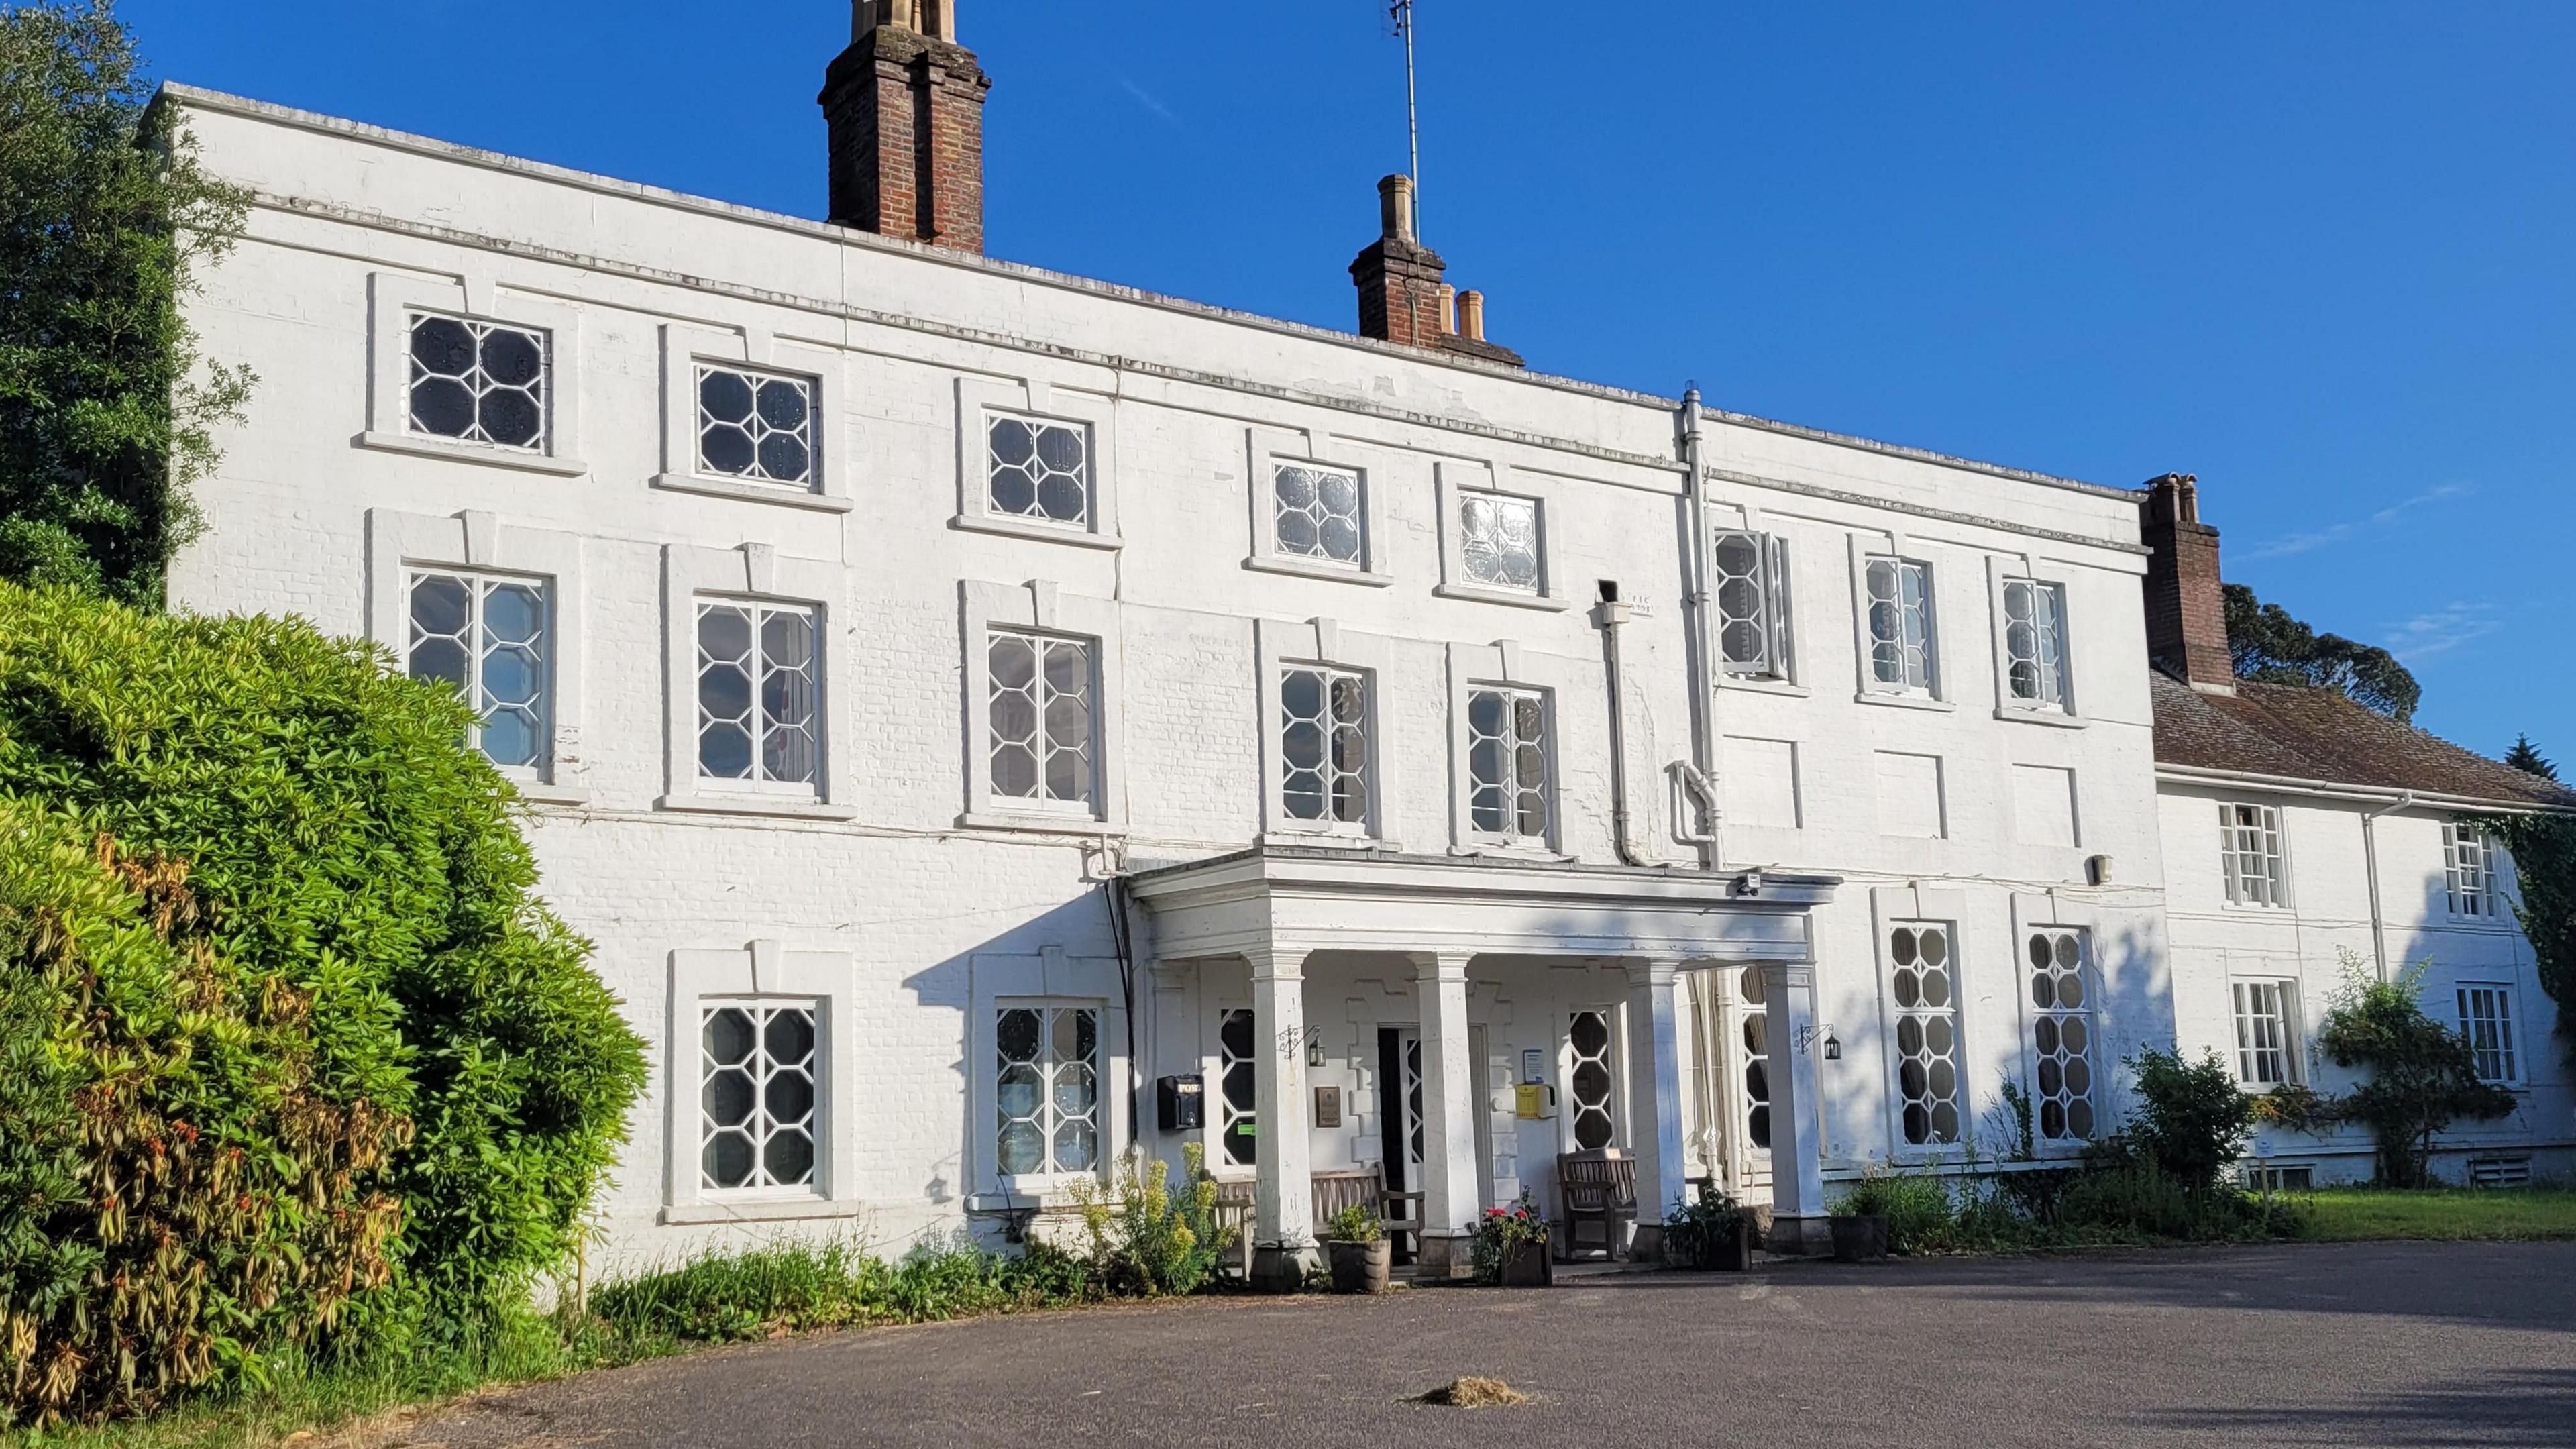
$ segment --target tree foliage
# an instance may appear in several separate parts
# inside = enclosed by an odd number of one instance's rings
[[[2345,952],[2346,987],[2328,1014],[2318,1042],[2337,1066],[2366,1068],[2370,1076],[2335,1103],[2338,1117],[2367,1125],[2376,1137],[2378,1178],[2390,1187],[2426,1187],[2434,1136],[2459,1118],[2492,1119],[2513,1111],[2513,1094],[2478,1078],[2470,1042],[2423,1011],[2420,996],[2429,961],[2408,968],[2391,981],[2376,980],[2354,954]]]
[[[2555,764],[2540,752],[2526,733],[2520,733],[2504,758],[2504,764],[2553,782],[2559,779]]]
[[[2532,814],[2494,817],[2473,822],[2501,843],[2510,857],[2519,897],[2515,904],[2519,924],[2532,947],[2540,983],[2558,1007],[2556,1030],[2572,1051],[2576,1051],[2576,815]]]
[[[624,1113],[643,1085],[643,1049],[574,937],[531,894],[536,875],[507,782],[463,743],[469,712],[443,689],[401,678],[367,645],[328,638],[298,620],[157,618],[68,589],[30,590],[0,582],[0,795],[116,841],[133,859],[181,863],[200,916],[168,939],[243,984],[232,998],[253,1026],[287,1003],[309,1039],[310,1094],[334,1110],[408,1122],[409,1141],[379,1167],[354,1168],[353,1190],[389,1192],[403,1202],[400,1230],[386,1242],[391,1305],[359,1305],[379,1318],[425,1307],[430,1324],[466,1321],[515,1299],[532,1275],[562,1261],[576,1243],[582,1214],[622,1140]],[[141,1104],[137,1108],[204,1128],[208,1107]],[[0,972],[19,976],[37,968],[19,953],[0,958]],[[23,1058],[27,1039],[13,1032],[2,1049]]]
[[[2125,1060],[2135,1076],[2137,1100],[2123,1130],[2124,1146],[2144,1159],[2196,1201],[2220,1190],[2221,1180],[2241,1156],[2254,1119],[2254,1109],[2226,1064],[2211,1050],[2196,1062],[2176,1052],[2145,1048]]]
[[[2337,690],[2367,708],[2401,722],[2409,722],[2421,696],[2421,685],[2389,651],[2330,633],[2320,633],[2277,605],[2262,604],[2246,585],[2223,585],[2225,619],[2235,676],[2259,682],[2303,685]]]
[[[196,527],[187,488],[215,465],[214,425],[238,412],[252,380],[246,369],[203,365],[180,305],[203,265],[221,253],[242,223],[246,194],[211,178],[142,82],[131,38],[106,0],[31,0],[0,7],[0,578],[72,585],[148,607],[158,607],[166,562]]]

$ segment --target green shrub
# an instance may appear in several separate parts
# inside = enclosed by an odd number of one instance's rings
[[[2183,1191],[2197,1198],[2221,1191],[2221,1180],[2240,1159],[2254,1120],[2254,1107],[2214,1049],[2193,1062],[2174,1052],[2145,1048],[2125,1061],[2135,1075],[2138,1102],[2124,1128],[2125,1141]]]
[[[1335,1213],[1327,1224],[1327,1241],[1364,1245],[1376,1243],[1383,1238],[1383,1224],[1379,1213],[1364,1204],[1352,1204]]]
[[[1947,1244],[1943,1241],[1957,1214],[1949,1184],[1931,1173],[1888,1172],[1872,1170],[1855,1183],[1835,1210],[1838,1215],[1879,1215],[1888,1219],[1890,1251],[1913,1254]]]
[[[790,1331],[941,1320],[967,1315],[1069,1305],[1100,1296],[1082,1261],[1046,1243],[1031,1242],[1019,1257],[1001,1256],[964,1248],[921,1251],[891,1264],[848,1244],[790,1245],[701,1258],[677,1268],[602,1285],[590,1298],[590,1312],[616,1332],[632,1338],[704,1342],[743,1341]]]
[[[363,1313],[365,1297],[392,1279],[387,1246],[400,1220],[400,1205],[380,1187],[387,1157],[407,1140],[410,1124],[367,1103],[338,1101],[319,1077],[312,998],[277,975],[247,972],[213,946],[181,865],[124,857],[105,836],[85,840],[73,823],[0,798],[0,1245],[0,1425],[147,1410],[272,1348],[310,1342]]]
[[[2329,1013],[2317,1039],[2337,1066],[2368,1068],[2369,1078],[2335,1102],[2338,1116],[2368,1125],[2376,1137],[2378,1178],[2390,1187],[2426,1187],[2434,1135],[2458,1118],[2494,1118],[2513,1111],[2515,1100],[2509,1091],[2478,1079],[2471,1044],[2458,1033],[2425,1014],[2419,993],[2430,961],[2415,965],[2390,982],[2375,980],[2356,954],[2345,952],[2346,988]]]
[[[393,676],[380,653],[292,620],[151,618],[65,590],[33,591],[0,583],[0,795],[114,839],[140,859],[182,862],[203,919],[188,927],[237,993],[257,988],[302,1012],[312,1098],[333,1110],[411,1124],[411,1141],[386,1165],[353,1167],[355,1188],[401,1199],[390,1301],[360,1304],[380,1345],[396,1320],[460,1326],[514,1302],[533,1275],[566,1259],[581,1216],[623,1137],[623,1115],[644,1082],[643,1047],[586,961],[588,949],[534,899],[535,865],[516,828],[511,787],[463,743],[468,713],[441,689]],[[251,1110],[219,1097],[203,1111]],[[243,1324],[245,1356],[264,1346]],[[6,1050],[23,1057],[27,1041],[14,1032]]]
[[[1134,1158],[1121,1162],[1113,1189],[1105,1192],[1087,1179],[1074,1186],[1090,1246],[1090,1269],[1106,1291],[1120,1296],[1185,1296],[1205,1284],[1234,1238],[1215,1221],[1217,1186],[1203,1170],[1204,1150],[1194,1143],[1185,1146],[1182,1180],[1178,1189],[1167,1186],[1167,1167],[1159,1160],[1147,1159],[1142,1169]]]

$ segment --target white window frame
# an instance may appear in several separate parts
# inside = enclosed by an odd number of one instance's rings
[[[1510,469],[1490,461],[1442,460],[1435,465],[1435,487],[1441,555],[1441,577],[1433,592],[1438,597],[1561,613],[1576,606],[1557,563],[1556,533],[1559,522],[1557,503],[1562,490],[1524,470]],[[1482,493],[1534,504],[1539,587],[1534,591],[1510,589],[1476,581],[1465,569],[1462,506],[1465,496]]]
[[[1711,585],[1709,612],[1713,634],[1711,645],[1719,687],[1805,693],[1801,687],[1802,660],[1796,637],[1797,611],[1794,605],[1795,572],[1789,537],[1766,527],[1760,513],[1746,507],[1741,524],[1713,524],[1706,541]],[[1739,535],[1757,541],[1763,611],[1762,624],[1769,664],[1761,670],[1741,669],[1725,659],[1723,614],[1716,599],[1715,561],[1718,539]]]
[[[843,358],[838,352],[777,341],[755,327],[727,332],[667,323],[661,329],[662,442],[660,470],[648,482],[657,489],[831,512],[851,511],[842,401]],[[795,378],[810,383],[814,478],[806,485],[753,480],[700,469],[698,374],[702,366]]]
[[[1075,956],[1062,946],[1046,945],[1033,955],[976,954],[969,958],[968,1023],[970,1214],[1072,1206],[1071,1188],[1080,1180],[1104,1181],[1132,1140],[1130,1063],[1125,1053],[1127,1021],[1119,962],[1114,956]],[[1099,1159],[1095,1173],[1002,1175],[999,1168],[995,1076],[997,1014],[1005,1008],[1088,1007],[1098,1011],[1098,1068]]]
[[[1099,835],[1123,835],[1128,825],[1123,775],[1123,665],[1120,603],[1069,593],[1046,579],[1011,585],[969,579],[960,583],[960,607],[965,750],[965,805],[956,823],[963,828]],[[1087,809],[993,795],[988,720],[990,689],[989,635],[998,629],[1088,641],[1093,663],[1094,801]]]
[[[956,386],[958,512],[950,522],[954,528],[1100,550],[1123,548],[1118,522],[1115,408],[1110,399],[1032,379],[960,378]],[[990,431],[993,421],[1006,416],[1084,429],[1087,439],[1089,517],[1081,526],[1000,512],[991,506]]]
[[[2455,983],[2454,995],[2459,1033],[2471,1043],[2473,1055],[2477,1053],[2476,1027],[2492,1021],[2497,1029],[2501,1074],[2491,1076],[2481,1068],[2477,1074],[2480,1081],[2499,1086],[2516,1087],[2524,1085],[2523,1062],[2528,1044],[2520,1034],[2527,1025],[2519,1008],[2518,994],[2511,983],[2489,980],[2463,980]],[[2491,1017],[2473,1014],[2473,994],[2486,996],[2495,1009]]]
[[[1607,1034],[1601,1058],[1610,1078],[1609,1094],[1602,1108],[1610,1123],[1609,1149],[1625,1149],[1631,1145],[1631,1116],[1633,1109],[1627,1076],[1628,1055],[1625,1014],[1618,1003],[1577,1000],[1566,1002],[1557,1012],[1559,1152],[1586,1151],[1578,1136],[1578,1111],[1573,1080],[1580,1058],[1572,1036],[1575,1017],[1586,1015],[1600,1016]]]
[[[1988,557],[1989,595],[1997,718],[2035,724],[2082,727],[2090,723],[2081,708],[2074,648],[2073,590],[2065,572],[2046,562],[2028,557]],[[2008,593],[2016,584],[2054,591],[2058,600],[2060,702],[2054,703],[2021,699],[2012,693]]]
[[[1944,569],[1901,534],[1855,535],[1850,536],[1851,581],[1857,689],[1856,699],[1863,703],[1943,710],[1953,709],[1951,672],[1943,659],[1944,621],[1948,614],[1940,596]],[[1928,685],[1924,689],[1879,682],[1874,670],[1868,575],[1871,563],[1888,561],[1920,567],[1924,571],[1926,607],[1924,652]]]
[[[445,517],[371,508],[367,513],[367,636],[407,661],[409,632],[408,580],[414,572],[447,570],[517,576],[545,584],[548,604],[550,730],[544,770],[496,766],[526,799],[548,804],[577,805],[587,801],[582,755],[583,597],[582,543],[576,535],[503,523],[496,513],[469,510]]]
[[[2028,1024],[2023,1036],[2033,1064],[2029,1098],[2033,1105],[2032,1139],[2035,1151],[2079,1153],[2114,1132],[2107,1108],[2106,1060],[2102,1032],[2102,973],[2098,970],[2097,938],[2089,925],[2060,921],[2044,921],[2018,929],[2015,966]],[[2051,1096],[2041,1092],[2037,1066],[2044,1056],[2039,1050],[2037,1027],[2042,1018],[2056,1020],[2061,1038],[2060,1057],[2082,1058],[2089,1083],[2080,1096],[2092,1121],[2092,1131],[2075,1134],[2070,1111],[2067,1134],[2053,1139],[2046,1135],[2042,1118]],[[2034,977],[2041,969],[2029,956],[2032,941],[2063,937],[2076,941],[2080,957],[2072,973],[2083,995],[2078,1005],[2042,1007],[2033,999]],[[2067,1053],[2061,1043],[2066,1022],[2081,1019],[2087,1042],[2081,1053]],[[2059,1093],[2070,1105],[2080,1094]],[[2062,965],[2051,974],[2064,972]]]
[[[2216,801],[2221,817],[2221,884],[2226,903],[2230,908],[2252,910],[2288,910],[2291,906],[2290,852],[2283,809],[2278,806],[2239,800]],[[2239,847],[2239,831],[2252,828],[2267,836],[2273,848],[2265,858],[2274,863],[2272,899],[2248,899],[2240,886],[2245,877],[2237,862],[2246,855]],[[2235,814],[2240,810],[2260,811],[2256,825],[2240,825]]]
[[[1337,438],[1323,438],[1303,429],[1264,426],[1246,429],[1250,549],[1242,564],[1249,570],[1314,578],[1381,589],[1396,582],[1386,563],[1387,529],[1382,495],[1387,474],[1373,451]],[[1283,551],[1278,545],[1275,475],[1282,466],[1308,467],[1351,474],[1359,481],[1361,552],[1355,563]]]
[[[791,950],[778,938],[760,938],[736,948],[674,950],[670,955],[664,1071],[665,1167],[661,1222],[672,1225],[858,1217],[864,1210],[860,1177],[859,1113],[855,1110],[854,969],[846,953]],[[703,1121],[700,1041],[706,1007],[740,1000],[774,1004],[811,1003],[816,1010],[816,1160],[813,1184],[787,1188],[729,1190],[704,1188],[701,1164]]]
[[[357,447],[567,477],[586,475],[590,466],[580,459],[581,314],[575,309],[517,294],[503,294],[487,277],[443,282],[401,272],[375,271],[368,276],[368,368],[364,425],[351,441]],[[542,449],[521,449],[415,432],[409,422],[410,319],[422,312],[546,333],[546,410]]]
[[[2511,919],[2503,895],[2502,848],[2491,833],[2465,821],[2447,820],[2441,824],[2447,915],[2456,920],[2491,922]]]
[[[657,810],[842,820],[853,817],[850,767],[842,758],[855,673],[849,643],[843,568],[836,562],[786,557],[769,545],[747,544],[726,550],[680,545],[665,546],[663,557],[665,724],[665,793],[654,803]],[[697,623],[701,599],[798,606],[814,610],[820,671],[817,778],[811,788],[709,779],[699,774]]]
[[[1387,695],[1395,676],[1391,641],[1340,629],[1335,620],[1319,618],[1301,624],[1261,618],[1255,622],[1263,809],[1262,824],[1264,842],[1297,844],[1342,843],[1397,849],[1391,824],[1402,817],[1396,809],[1396,789],[1403,776],[1389,726],[1394,716]],[[1285,809],[1281,676],[1287,669],[1318,666],[1366,676],[1369,810],[1365,825],[1292,819]]]
[[[1451,853],[1462,855],[1497,854],[1565,861],[1565,761],[1598,757],[1597,752],[1607,748],[1606,723],[1597,729],[1589,713],[1568,703],[1589,700],[1584,662],[1526,649],[1518,641],[1502,640],[1490,645],[1447,645],[1448,736],[1450,749]],[[1473,819],[1468,711],[1473,693],[1490,687],[1541,694],[1546,712],[1545,752],[1548,758],[1549,828],[1543,840],[1477,831]],[[1588,684],[1597,691],[1597,663]]]
[[[2296,977],[2276,976],[2233,976],[2229,983],[2230,1025],[2237,1082],[2247,1092],[2266,1093],[2280,1086],[2305,1084],[2304,1025],[2301,1017],[2300,982]],[[2274,1051],[2281,1059],[2280,1081],[2261,1081],[2256,1057]],[[2254,1040],[2257,1029],[2268,1022],[2278,1034],[2278,1045],[2266,1049]],[[2262,1010],[2264,993],[2270,996],[2268,1013]]]
[[[1884,1126],[1890,1162],[1945,1162],[1970,1155],[1984,1104],[1978,1099],[1972,1064],[1985,1064],[1980,1037],[1971,1028],[1970,988],[1962,964],[1971,949],[1962,938],[1971,915],[1967,893],[1950,887],[1896,886],[1871,889],[1873,940],[1870,953],[1877,974],[1874,1013],[1881,1024],[1885,1099]],[[1948,1011],[1953,1031],[1952,1063],[1956,1074],[1959,1127],[1956,1142],[1909,1143],[1903,1129],[1902,1055],[1899,1050],[1899,1021],[1904,1012],[1894,1004],[1895,968],[1890,949],[1891,931],[1899,927],[1941,926],[1949,935],[1952,993]],[[2056,912],[2055,916],[2092,925],[2083,913]],[[2016,895],[2015,928],[2024,927],[2022,899]],[[2040,908],[2027,914],[2030,921],[2050,920],[2052,913]],[[2015,1012],[2025,1037],[2031,1028],[2025,1012]],[[2104,1036],[2107,1023],[2097,1014],[2096,1038]],[[1846,1053],[1865,1052],[1865,1046],[1846,1044]],[[2026,990],[2016,990],[2015,1001],[2026,1002]]]

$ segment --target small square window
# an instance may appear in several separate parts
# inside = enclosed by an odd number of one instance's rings
[[[1276,547],[1279,554],[1362,567],[1365,560],[1363,481],[1356,473],[1320,465],[1283,463],[1275,466],[1273,481]]]
[[[408,426],[418,434],[541,453],[547,446],[550,337],[543,331],[439,314],[413,314],[408,325]]]
[[[988,641],[990,772],[992,794],[1011,803],[1042,807],[1078,807],[1087,812],[1093,806],[1095,773],[1094,676],[1091,642],[995,629]]]
[[[989,422],[989,507],[996,514],[1046,523],[1086,528],[1092,521],[1093,472],[1090,430],[1085,425],[1014,416],[995,416]]]
[[[2025,579],[2007,579],[2002,586],[2005,610],[2005,647],[2009,695],[2014,705],[2063,712],[2069,707],[2066,649],[2064,597],[2062,586]]]
[[[1525,845],[1544,845],[1548,839],[1551,816],[1546,697],[1538,691],[1478,686],[1467,693],[1470,828],[1480,836]]]
[[[715,1191],[753,1191],[813,1186],[817,1155],[818,1015],[812,1001],[787,1004],[744,1001],[706,1004],[702,1015],[701,1050],[702,1187]]]
[[[1534,594],[1542,590],[1537,501],[1505,494],[1462,489],[1457,492],[1460,536],[1460,563],[1467,580],[1478,586]]]
[[[697,610],[697,701],[699,773],[703,779],[813,788],[819,779],[821,663],[817,610],[807,606],[701,598]]]
[[[444,570],[412,572],[408,585],[405,663],[409,677],[449,683],[479,716],[471,740],[496,766],[542,773],[549,766],[552,734],[552,657],[547,585],[539,580]]]
[[[701,363],[697,369],[697,466],[703,474],[811,488],[817,477],[814,424],[814,382],[809,379]]]
[[[1712,547],[1713,582],[1722,665],[1726,673],[1743,678],[1789,680],[1788,559],[1778,537],[1763,533],[1737,531],[1717,534]]]
[[[1872,557],[1865,564],[1866,618],[1869,635],[1871,687],[1882,692],[1927,697],[1939,695],[1930,565],[1919,561],[1889,557]]]
[[[1370,725],[1367,675],[1323,666],[1299,666],[1284,670],[1280,679],[1282,786],[1283,811],[1290,820],[1364,831],[1370,816]]]

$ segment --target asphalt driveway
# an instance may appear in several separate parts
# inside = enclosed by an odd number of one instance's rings
[[[1062,1443],[1276,1446],[1815,1446],[2576,1445],[2576,1243],[2336,1245],[1850,1266],[1791,1264],[1742,1275],[1639,1274],[1577,1281],[1546,1290],[1424,1289],[1371,1300],[1317,1298],[1199,1301],[846,1334],[741,1347],[482,1398],[368,1437],[376,1445],[486,1449],[502,1446],[1046,1446]],[[1469,1411],[1419,1406],[1407,1397],[1464,1373],[1496,1375],[1537,1396],[1525,1407]]]

